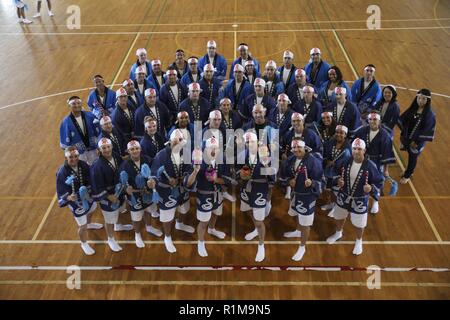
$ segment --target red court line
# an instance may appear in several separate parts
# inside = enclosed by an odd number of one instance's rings
[[[0,266],[0,271],[28,271],[32,270],[49,271],[64,271],[77,269],[85,271],[130,270],[139,271],[307,271],[330,272],[365,272],[372,271],[395,272],[450,272],[450,268],[418,267],[381,267],[374,265],[366,267],[340,266],[317,266],[313,265],[297,266],[293,265],[277,266],[266,266],[250,265],[246,266],[236,265],[125,265],[103,266],[78,266],[74,265],[68,266],[46,266],[28,265],[18,266]]]

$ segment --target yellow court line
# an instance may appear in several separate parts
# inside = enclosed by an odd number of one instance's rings
[[[32,239],[33,241],[36,240],[41,230],[55,203],[57,199],[57,195],[55,194],[43,217]]]
[[[443,240],[442,239],[437,230],[432,220],[417,191],[412,181],[409,179],[409,184],[417,201],[423,212],[436,238],[439,242]],[[349,57],[349,56],[335,30],[333,30],[333,34],[351,69],[355,77],[355,80],[359,78],[354,66]],[[398,155],[394,147],[394,153],[402,171],[405,171],[405,168]]]
[[[244,25],[262,25],[269,24],[267,25],[278,24],[321,24],[344,23],[366,23],[368,20],[339,20],[331,21],[333,20],[319,21],[266,21],[244,22],[236,22],[236,16],[234,16],[234,22],[207,22],[185,23],[163,23],[131,24],[83,24],[83,28],[88,27],[131,27],[154,26],[184,26],[188,24],[192,26],[213,26],[237,24]],[[436,18],[436,14],[433,18],[413,19],[382,19],[380,23],[389,22],[407,22],[430,21],[445,21],[450,20],[450,17],[446,18]],[[40,24],[38,25],[29,25],[28,28],[39,27],[67,27],[67,25],[47,24]],[[6,27],[17,26],[17,24],[0,24],[0,27]],[[235,1],[235,11],[237,6],[237,1]]]
[[[42,35],[47,36],[70,35],[134,35],[138,33],[143,34],[159,34],[163,35],[184,34],[202,34],[217,33],[221,34],[228,33],[234,33],[234,30],[206,30],[202,31],[196,30],[189,31],[183,30],[185,31],[144,31],[136,32],[138,31],[122,32],[0,32],[0,34],[5,36],[9,35],[14,36],[33,35],[37,36]],[[269,33],[292,32],[322,32],[345,31],[362,31],[369,32],[386,31],[405,30],[409,31],[414,30],[450,29],[450,26],[444,26],[416,27],[413,26],[409,27],[390,27],[371,30],[368,30],[367,27],[363,28],[335,28],[313,29],[275,29],[253,30],[239,30],[240,33]]]
[[[325,287],[367,287],[367,282],[341,281],[343,282],[309,281],[169,281],[147,281],[143,280],[139,281],[123,280],[116,281],[110,280],[86,280],[80,282],[81,286],[86,285],[110,285],[115,286],[119,285],[146,286],[223,286],[255,286],[259,287],[290,286],[302,286]],[[423,283],[419,282],[386,282],[382,281],[381,287],[414,287],[418,288],[433,287],[437,287],[446,288],[450,287],[450,283],[441,283],[427,282]],[[67,285],[67,280],[0,280],[0,285]]]
[[[436,10],[439,3],[439,0],[436,0],[435,4],[434,2],[433,11],[434,21],[441,27],[443,27],[441,23],[440,22],[441,18],[440,20],[437,16],[437,12]],[[448,31],[444,28],[441,29],[446,33],[450,35],[450,32]]]

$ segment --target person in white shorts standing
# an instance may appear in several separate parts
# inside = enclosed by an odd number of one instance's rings
[[[66,159],[64,163],[59,169],[57,173],[57,178],[56,185],[59,207],[63,207],[67,206],[71,211],[78,225],[78,232],[81,242],[81,247],[86,255],[92,255],[96,252],[87,242],[87,229],[101,229],[103,226],[97,223],[90,223],[91,215],[95,210],[97,206],[90,196],[91,192],[90,168],[87,163],[79,159],[79,151],[73,146],[66,148],[64,155]]]
[[[356,240],[353,252],[354,255],[360,255],[363,251],[363,247],[362,236],[367,223],[368,204],[369,194],[376,190],[377,186],[383,181],[383,176],[372,161],[365,157],[366,145],[363,140],[356,138],[352,144],[352,156],[340,169],[340,174],[337,179],[337,185],[339,188],[337,195],[334,217],[336,225],[336,232],[326,239],[330,245],[342,238],[344,225],[347,217],[350,213],[351,222],[356,229]]]

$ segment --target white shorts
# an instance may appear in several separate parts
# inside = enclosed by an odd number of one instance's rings
[[[266,208],[253,208],[253,216],[256,221],[264,221],[264,220],[266,216]]]
[[[183,214],[187,214],[189,212],[190,208],[190,201],[187,201],[181,205],[180,204],[177,208],[179,213]]]
[[[288,214],[293,217],[297,216],[298,214],[299,216],[298,212],[297,212],[290,207],[289,206]]]
[[[95,202],[94,202],[91,207],[91,208],[88,213],[80,217],[76,217],[74,216],[76,222],[79,227],[83,226],[87,224],[87,217],[95,211],[97,207],[97,203]]]
[[[91,151],[86,151],[82,154],[79,155],[79,159],[84,161],[88,163],[90,165],[92,165],[94,161],[98,158],[97,151],[95,150],[89,150]]]
[[[115,224],[118,222],[119,212],[118,210],[112,211],[106,211],[102,210],[102,215],[103,213],[104,219],[106,224]]]
[[[363,214],[360,214],[350,213],[351,223],[357,228],[365,228],[367,225],[367,220],[368,216],[367,212]],[[346,218],[348,216],[349,212],[346,210],[336,205],[335,208],[334,212],[334,216],[335,220],[342,220]]]
[[[164,223],[166,222],[170,222],[174,219],[175,215],[176,208],[171,208],[173,209],[166,210],[160,209],[160,222]]]
[[[298,214],[298,221],[301,226],[305,227],[309,227],[313,225],[314,219],[314,212],[313,214],[307,215]]]
[[[252,208],[246,203],[242,201],[240,203],[240,211],[246,212],[244,211],[250,211]]]
[[[197,210],[197,219],[202,222],[209,222],[209,221],[213,212],[216,216],[221,216],[222,214],[222,205],[220,205],[217,209],[212,211],[206,212],[204,212]]]
[[[22,2],[18,2],[17,4],[16,2],[16,7],[18,8],[22,8],[26,5]]]
[[[138,222],[142,221],[143,216],[144,214],[144,210],[139,210],[141,211],[131,211],[131,220],[134,222]]]

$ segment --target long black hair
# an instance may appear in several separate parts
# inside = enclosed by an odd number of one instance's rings
[[[423,95],[427,97],[427,101],[424,107],[423,113],[425,114],[431,107],[431,92],[429,89],[423,88],[418,91],[417,94],[418,96],[419,94]],[[416,113],[419,108],[419,106],[417,102],[417,96],[415,96],[410,106],[407,110],[412,113]]]

